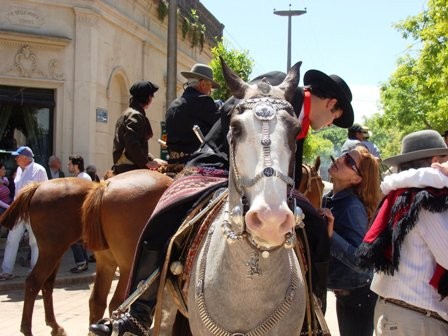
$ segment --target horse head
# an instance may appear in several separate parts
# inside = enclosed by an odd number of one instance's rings
[[[232,71],[221,58],[224,77],[236,101],[230,117],[230,126],[228,135],[230,158],[229,197],[229,219],[225,230],[228,235],[240,234],[260,249],[270,249],[282,245],[294,236],[293,230],[298,223],[288,203],[288,187],[294,188],[293,176],[296,139],[300,126],[291,104],[299,81],[301,61],[293,66],[281,84],[274,86],[264,79],[258,83],[248,84]]]

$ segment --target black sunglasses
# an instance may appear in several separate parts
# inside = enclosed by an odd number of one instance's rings
[[[362,176],[358,167],[355,160],[347,153],[342,156],[344,160],[344,163],[353,170],[360,176],[362,177]],[[330,158],[333,163],[336,161],[334,157],[330,155]]]
[[[357,173],[358,175],[362,177],[360,170],[357,165],[355,160],[347,153],[343,155],[344,163]]]

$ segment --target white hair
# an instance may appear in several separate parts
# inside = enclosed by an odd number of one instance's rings
[[[187,82],[184,85],[184,89],[187,89],[185,88],[190,87],[197,88],[199,84],[200,80],[196,78],[187,78]]]

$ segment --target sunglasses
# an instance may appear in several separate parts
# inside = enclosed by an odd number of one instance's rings
[[[344,163],[345,164],[354,171],[360,176],[362,177],[360,170],[357,165],[355,160],[347,153],[342,156]],[[336,161],[333,156],[330,156],[330,158],[333,163]]]
[[[360,176],[362,177],[362,176],[358,167],[355,160],[347,153],[343,155],[344,163],[354,171]]]

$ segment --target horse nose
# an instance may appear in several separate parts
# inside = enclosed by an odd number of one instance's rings
[[[294,216],[290,209],[286,205],[273,209],[266,205],[261,206],[249,210],[245,217],[246,225],[249,232],[253,233],[258,237],[262,239],[266,242],[270,242],[276,245],[283,243],[285,239],[285,235],[294,228]]]

